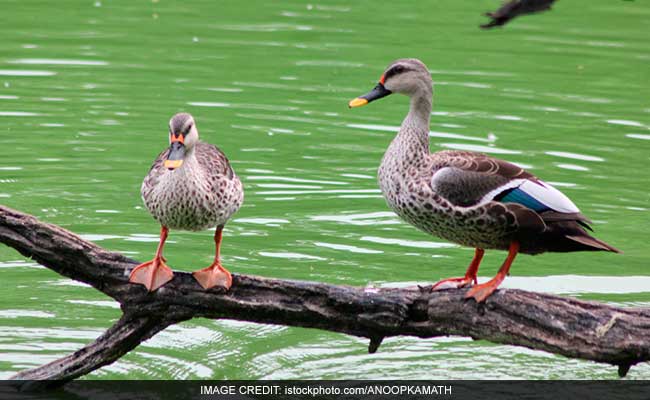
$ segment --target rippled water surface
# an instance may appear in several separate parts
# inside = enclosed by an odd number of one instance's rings
[[[650,103],[650,8],[645,1],[581,0],[559,2],[551,13],[520,18],[504,29],[480,31],[481,12],[498,6],[498,1],[353,2],[253,1],[241,2],[97,1],[32,2],[5,0],[0,18],[0,202],[74,231],[105,247],[144,261],[155,251],[159,227],[142,206],[138,188],[154,157],[166,146],[167,120],[181,109],[195,115],[202,138],[223,148],[246,187],[246,204],[226,228],[223,250],[224,265],[239,273],[353,285],[398,285],[429,282],[463,273],[473,251],[424,234],[401,222],[386,206],[376,184],[376,167],[408,108],[407,98],[392,96],[362,109],[348,110],[346,101],[369,90],[390,60],[402,57],[420,57],[431,69],[436,88],[431,130],[432,149],[473,149],[513,161],[560,188],[593,220],[597,236],[624,250],[625,255],[577,253],[519,257],[504,286],[551,292],[627,306],[650,306],[649,219]],[[615,368],[529,350],[454,337],[431,340],[389,338],[377,354],[367,355],[365,340],[329,332],[227,321],[195,320],[169,328],[114,364],[89,375],[93,378],[452,378],[616,378]],[[62,277],[2,246],[0,250],[0,377],[53,360],[93,340],[120,315],[116,303],[96,291]],[[212,260],[211,231],[191,233],[172,231],[166,253],[170,266],[190,272]],[[489,251],[480,272],[483,278],[493,275],[506,254]],[[633,367],[628,377],[650,379],[650,366]]]

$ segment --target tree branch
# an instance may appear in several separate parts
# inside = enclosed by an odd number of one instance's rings
[[[233,287],[226,293],[217,288],[204,291],[189,273],[176,272],[173,280],[155,292],[149,294],[143,286],[128,283],[128,273],[138,263],[118,253],[108,251],[59,227],[38,221],[35,217],[0,206],[0,241],[16,249],[22,254],[63,275],[90,285],[118,301],[124,313],[123,317],[101,337],[77,352],[41,367],[19,373],[12,379],[49,379],[61,384],[113,362],[143,341],[172,324],[195,317],[237,320],[321,329],[370,338],[369,352],[375,352],[385,337],[404,335],[426,338],[451,335],[468,336],[497,343],[515,345],[619,366],[619,374],[625,375],[630,366],[650,359],[650,310],[614,307],[597,303],[519,290],[498,290],[483,305],[463,298],[467,289],[454,289],[431,292],[429,287],[372,289],[307,282],[282,280],[233,274]]]

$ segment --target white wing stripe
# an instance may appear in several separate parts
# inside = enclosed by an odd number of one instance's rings
[[[492,201],[497,195],[507,190],[513,189],[518,187],[524,183],[527,179],[514,179],[501,186],[497,188],[492,190],[482,197],[478,204],[481,205],[488,202]]]
[[[526,193],[551,209],[559,212],[568,213],[576,213],[580,211],[576,205],[564,194],[547,183],[540,181],[535,182],[527,180],[518,188]]]
[[[564,213],[576,213],[580,211],[576,205],[564,194],[550,185],[542,181],[533,182],[527,179],[515,179],[489,192],[480,199],[479,206],[493,200],[499,194],[507,190],[517,188],[523,191],[541,203],[553,210]]]

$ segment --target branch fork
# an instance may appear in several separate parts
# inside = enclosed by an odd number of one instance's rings
[[[189,273],[176,272],[173,279],[160,289],[150,293],[142,285],[128,283],[128,273],[139,263],[118,253],[106,250],[58,226],[42,222],[30,215],[0,205],[0,241],[61,275],[88,284],[119,302],[123,316],[99,338],[74,353],[39,367],[21,372],[12,377],[22,389],[61,385],[113,362],[168,326],[197,317],[238,320],[327,330],[370,339],[368,352],[375,353],[384,338],[403,335],[424,338],[454,335],[486,340],[496,343],[522,346],[566,356],[618,366],[619,376],[625,376],[632,365],[650,360],[650,309],[623,308],[551,295],[511,289],[497,291],[482,304],[464,298],[468,289],[431,290],[431,286],[366,290],[361,287],[340,286],[321,283],[284,280],[233,274],[233,283],[228,293],[219,288],[204,290]]]

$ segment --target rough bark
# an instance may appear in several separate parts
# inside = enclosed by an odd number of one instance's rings
[[[79,351],[43,366],[18,373],[12,378],[23,380],[51,380],[41,386],[62,384],[113,362],[143,341],[172,324],[196,317],[235,320],[323,329],[371,339],[368,351],[375,353],[384,337],[404,335],[426,338],[451,335],[468,336],[497,343],[522,346],[576,358],[617,365],[621,376],[626,375],[630,365],[650,360],[650,309],[622,308],[591,302],[519,290],[497,290],[483,305],[464,298],[467,289],[454,289],[431,292],[429,287],[367,289],[310,282],[282,280],[233,274],[233,287],[226,293],[220,289],[203,290],[189,273],[176,272],[173,280],[155,292],[148,293],[145,287],[128,283],[128,272],[138,263],[118,253],[108,251],[60,227],[41,222],[32,216],[0,206],[0,241],[62,275],[88,284],[119,302],[124,314],[118,322],[99,338]],[[40,386],[39,382],[29,382],[33,386]]]

